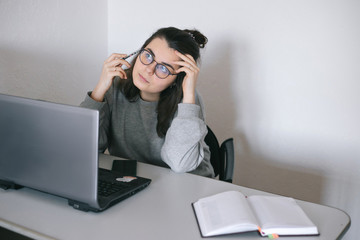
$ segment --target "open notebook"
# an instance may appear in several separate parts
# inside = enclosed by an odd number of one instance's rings
[[[202,236],[206,237],[227,234],[231,234],[252,231],[257,231],[263,236],[288,235],[296,236],[315,235],[319,235],[318,229],[293,198],[278,196],[264,196],[260,195],[246,196],[238,191],[227,191],[200,199],[193,204],[193,206]]]
[[[0,188],[12,188],[27,187],[69,199],[70,205],[77,209],[87,211],[101,211],[130,196],[143,189],[150,184],[151,180],[133,175],[125,181],[118,173],[98,168],[98,139],[99,117],[98,111],[79,107],[0,94]],[[101,185],[107,189],[100,191]],[[103,196],[98,195],[103,192]],[[114,190],[106,190],[110,188]]]

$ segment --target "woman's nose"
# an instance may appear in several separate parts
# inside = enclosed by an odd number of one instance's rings
[[[146,71],[147,71],[149,75],[153,75],[155,71],[156,66],[156,62],[154,62],[148,65],[146,65]]]

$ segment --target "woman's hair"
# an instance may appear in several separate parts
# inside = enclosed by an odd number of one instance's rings
[[[166,39],[169,47],[178,51],[183,54],[190,54],[196,62],[200,57],[200,48],[203,48],[207,42],[207,38],[197,30],[181,30],[174,27],[169,27],[167,28],[162,28],[155,32],[150,38],[146,40],[141,49],[144,49],[150,42],[156,38]],[[185,76],[185,72],[181,72],[177,76],[173,84],[161,92],[157,108],[157,119],[158,121],[156,129],[159,137],[164,137],[170,125],[178,106],[183,97],[182,83]],[[140,96],[140,91],[134,84],[132,80],[130,81],[123,81],[122,91],[129,101],[136,101]],[[135,65],[136,57],[131,64],[131,68],[127,69],[126,72],[128,79],[132,79],[133,66]]]

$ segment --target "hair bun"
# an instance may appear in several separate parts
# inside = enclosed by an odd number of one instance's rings
[[[200,48],[204,48],[206,44],[208,41],[207,37],[206,37],[201,33],[197,30],[196,29],[192,30],[185,29],[184,31],[188,33],[195,41],[199,46]]]

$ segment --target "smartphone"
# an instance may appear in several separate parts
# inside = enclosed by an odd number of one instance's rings
[[[113,160],[112,169],[112,171],[118,172],[120,176],[136,176],[137,168],[137,161],[135,160]]]

